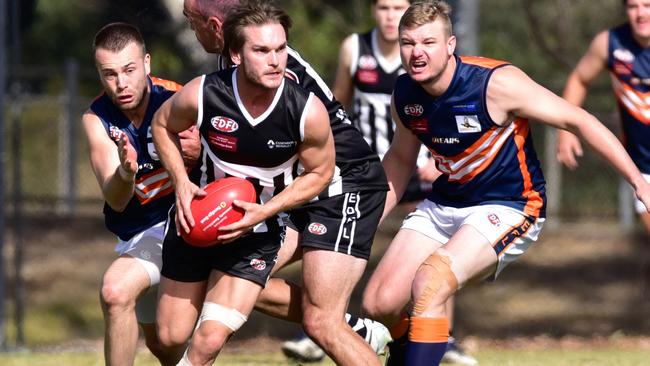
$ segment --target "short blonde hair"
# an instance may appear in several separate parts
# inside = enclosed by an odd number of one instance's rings
[[[425,24],[433,22],[439,17],[443,21],[446,34],[448,37],[452,35],[451,10],[452,12],[451,6],[444,1],[422,0],[424,1],[417,1],[410,6],[403,15],[399,24],[399,30],[414,28],[419,27]]]

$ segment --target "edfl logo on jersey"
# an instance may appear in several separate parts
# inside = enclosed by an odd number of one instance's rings
[[[211,119],[211,125],[217,130],[222,132],[231,133],[237,131],[239,127],[237,122],[227,117],[220,116],[216,116]]]

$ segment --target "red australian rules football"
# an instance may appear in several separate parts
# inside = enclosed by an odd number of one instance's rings
[[[190,207],[195,223],[188,234],[181,230],[181,235],[186,242],[194,246],[202,247],[214,245],[218,243],[217,238],[220,235],[219,228],[226,225],[239,221],[244,215],[244,211],[239,208],[232,206],[232,201],[237,200],[251,202],[256,202],[256,194],[255,189],[251,182],[245,179],[234,177],[227,177],[212,182],[202,188],[208,194],[203,197],[195,197],[191,203]]]

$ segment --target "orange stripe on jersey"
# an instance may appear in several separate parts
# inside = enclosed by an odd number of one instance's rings
[[[136,196],[142,205],[146,204],[154,200],[167,195],[173,192],[173,186],[167,172],[163,167],[152,172],[137,178],[135,182],[135,190]]]
[[[526,119],[518,118],[513,122],[515,125],[515,143],[518,149],[517,156],[521,173],[523,178],[524,190],[521,195],[527,198],[527,203],[523,210],[525,214],[530,215],[535,217],[539,217],[541,208],[543,207],[543,200],[540,193],[534,190],[531,177],[530,172],[526,163],[526,156],[523,147],[530,130],[528,122]]]
[[[447,318],[435,318],[411,317],[410,322],[409,337],[408,335],[409,340],[424,343],[445,343],[448,341],[449,333],[449,322]]]
[[[477,56],[460,56],[462,62],[468,64],[480,66],[491,69],[502,65],[506,65],[511,63],[505,61],[488,58]]]
[[[440,170],[449,176],[449,181],[455,181],[464,183],[472,179],[486,169],[492,162],[508,137],[513,131],[515,127],[509,126],[504,127],[492,127],[475,142],[461,153],[452,157],[442,157],[431,148],[432,155],[437,162]]]
[[[482,159],[483,161],[479,166],[471,169],[469,169],[468,173],[456,179],[461,183],[465,183],[473,178],[485,170],[492,162],[496,158],[498,149],[500,151],[500,147],[495,151],[492,150],[497,144],[502,141],[500,138],[503,134],[509,133],[509,130],[505,129],[501,129],[496,135],[497,135],[490,144],[485,147],[474,157],[460,167],[458,171],[462,170],[478,160]]]
[[[620,80],[612,73],[612,86],[617,99],[635,119],[646,125],[650,125],[650,92],[644,93],[633,88]]]
[[[168,90],[173,91],[177,91],[181,89],[182,85],[177,83],[173,81],[163,79],[155,77],[150,75],[153,84],[161,86]]]

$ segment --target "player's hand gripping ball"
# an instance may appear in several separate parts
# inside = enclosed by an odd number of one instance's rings
[[[233,201],[237,200],[251,202],[256,202],[256,194],[255,189],[251,182],[245,179],[234,177],[226,177],[210,183],[202,188],[208,194],[203,197],[195,197],[190,204],[191,210],[195,223],[188,234],[181,230],[181,235],[186,242],[194,246],[203,247],[219,244],[217,238],[220,235],[219,228],[223,226],[231,224],[238,221],[243,217],[245,212],[242,209],[232,206]]]

